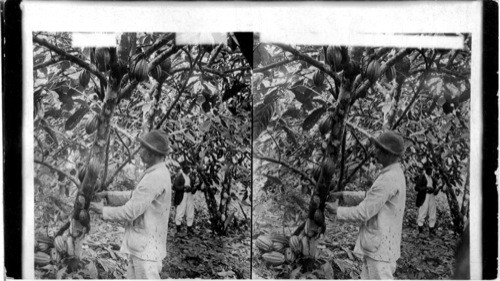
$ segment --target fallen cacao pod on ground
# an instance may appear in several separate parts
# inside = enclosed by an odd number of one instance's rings
[[[273,243],[269,236],[262,235],[258,237],[255,243],[256,247],[263,252],[267,252],[272,250],[273,244]]]
[[[43,252],[40,251],[35,253],[34,258],[35,264],[38,265],[43,266],[49,264],[51,261],[51,256]]]
[[[278,252],[274,251],[272,252],[266,253],[262,255],[263,259],[268,263],[274,265],[280,265],[284,263],[285,261],[285,256]]]

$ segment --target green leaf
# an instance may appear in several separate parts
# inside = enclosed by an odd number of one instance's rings
[[[326,111],[326,109],[324,106],[313,111],[305,120],[302,125],[303,130],[307,131],[311,129],[317,122]]]
[[[81,120],[89,110],[87,107],[83,107],[83,108],[78,109],[73,115],[68,118],[65,124],[65,129],[66,131],[74,129]]]
[[[267,127],[273,115],[275,110],[274,105],[274,103],[268,103],[266,104],[261,104],[257,106],[254,110],[253,123],[253,139],[256,140],[260,135]]]
[[[291,106],[293,107],[289,107],[283,114],[282,117],[291,116],[289,117],[295,118],[299,118],[301,110],[299,109],[294,106]]]

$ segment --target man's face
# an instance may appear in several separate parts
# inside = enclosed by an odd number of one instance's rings
[[[152,156],[148,149],[143,146],[141,146],[141,148],[139,152],[140,157],[142,162],[147,166],[150,164]]]
[[[430,168],[426,168],[426,170],[425,170],[427,175],[431,175],[432,171],[432,169]]]
[[[188,167],[183,167],[182,169],[184,174],[188,174],[190,172],[190,168]]]

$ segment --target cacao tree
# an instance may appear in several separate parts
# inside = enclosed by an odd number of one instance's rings
[[[467,208],[467,196],[463,196],[462,207],[458,204],[456,192],[469,192],[461,172],[467,168],[469,149],[470,48],[470,36],[465,34],[463,50],[379,48],[348,46],[295,46],[256,42],[254,46],[254,77],[252,84],[254,107],[253,131],[254,149],[254,160],[261,164],[261,171],[266,170],[264,187],[265,191],[281,192],[282,196],[292,196],[286,189],[294,178],[300,178],[300,193],[310,196],[308,204],[303,202],[290,208],[291,214],[284,218],[297,222],[298,226],[292,235],[300,235],[309,248],[308,256],[314,257],[317,240],[325,230],[325,215],[329,193],[333,191],[341,191],[354,180],[361,189],[368,189],[376,176],[376,169],[371,159],[368,138],[380,131],[390,129],[397,131],[405,137],[406,151],[403,160],[408,181],[421,171],[423,161],[431,163],[437,178],[447,196],[455,230],[461,233]]]
[[[169,133],[172,154],[167,156],[167,164],[173,174],[181,157],[197,164],[199,188],[204,191],[209,209],[212,214],[214,231],[225,232],[231,223],[238,223],[236,211],[246,217],[245,211],[236,209],[225,200],[224,204],[214,196],[224,194],[233,194],[234,202],[240,202],[249,187],[249,119],[250,113],[249,90],[250,68],[239,47],[235,35],[218,35],[233,40],[230,46],[225,43],[214,45],[176,45],[174,33],[118,33],[116,46],[79,48],[72,46],[72,33],[53,33],[39,32],[33,34],[34,54],[35,161],[37,174],[55,172],[58,177],[61,195],[74,196],[73,209],[66,222],[54,236],[65,236],[72,252],[68,251],[69,256],[76,257],[72,263],[77,266],[82,253],[81,246],[91,227],[91,216],[87,210],[95,192],[111,189],[132,189],[136,183],[140,160],[137,154],[139,148],[136,137],[153,129],[160,129]],[[210,205],[212,201],[218,201],[222,209],[214,210]],[[217,173],[221,167],[226,167],[227,173]],[[218,181],[220,175],[224,180],[224,184]],[[209,170],[216,171],[208,177]]]

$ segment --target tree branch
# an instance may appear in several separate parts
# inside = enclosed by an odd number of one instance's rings
[[[299,60],[296,58],[291,58],[293,59],[288,59],[274,63],[268,65],[263,67],[254,69],[253,72],[254,73],[264,72],[265,71],[273,68],[278,67],[285,64]]]
[[[33,70],[37,70],[41,68],[49,66],[53,64],[55,64],[64,60],[62,57],[59,57],[52,59],[46,62],[41,63],[34,66],[33,69]]]
[[[74,183],[78,187],[80,183],[79,182],[77,179],[66,173],[57,168],[56,168],[49,164],[39,160],[35,159],[34,160],[35,163],[43,165],[61,174],[62,174]]]
[[[278,160],[271,158],[258,155],[254,153],[254,157],[258,159],[274,163],[279,164],[287,168],[300,175],[305,179],[314,185],[316,185],[316,182],[304,172],[297,169],[293,167],[288,164]]]
[[[139,152],[140,148],[139,146],[131,155],[130,155],[128,159],[123,162],[115,171],[111,177],[105,182],[105,186],[106,188],[112,183],[114,178],[115,178],[118,173],[118,172],[122,170],[126,164],[130,162],[133,156]]]
[[[175,33],[166,33],[161,39],[156,42],[149,48],[145,51],[144,50],[144,54],[147,58],[148,57],[156,51],[166,44],[171,40],[175,39]]]
[[[200,52],[195,60],[191,65],[190,71],[187,76],[182,86],[176,99],[172,104],[168,110],[165,115],[156,126],[156,129],[160,129],[162,125],[169,116],[175,105],[178,101],[182,95],[193,72],[195,66],[197,62],[201,57],[203,54],[203,52]]]
[[[288,45],[282,44],[274,44],[277,46],[288,52],[292,53],[295,57],[308,63],[312,65],[331,76],[335,81],[340,81],[340,77],[336,73],[331,70],[331,67],[316,60],[310,57],[299,52],[299,51]]]
[[[425,83],[424,82],[429,72],[425,72],[421,77],[420,80],[420,84],[417,91],[415,91],[411,101],[410,102],[401,115],[391,128],[391,130],[394,130],[399,124],[406,115],[409,110],[418,97]]]
[[[60,55],[62,59],[66,59],[86,69],[91,73],[98,77],[101,83],[101,85],[106,86],[107,84],[107,80],[105,76],[96,68],[96,66],[89,64],[77,57],[69,54],[67,52],[48,42],[46,40],[35,37],[33,37],[33,41],[38,44],[45,47],[50,50],[55,52]]]

